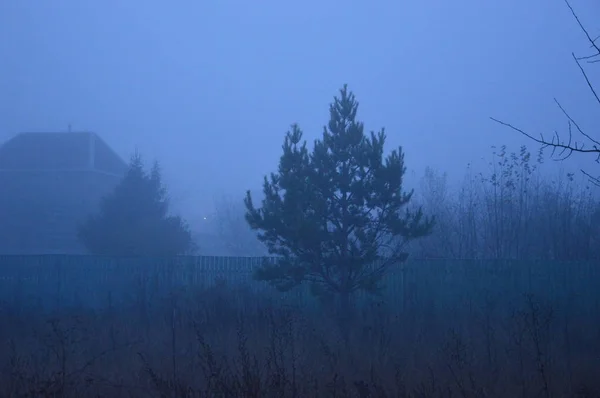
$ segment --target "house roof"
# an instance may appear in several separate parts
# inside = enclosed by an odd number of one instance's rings
[[[24,132],[17,135],[0,146],[0,170],[5,171],[56,170],[87,170],[103,172],[117,175],[121,175],[126,171],[127,165],[97,134],[90,132]]]

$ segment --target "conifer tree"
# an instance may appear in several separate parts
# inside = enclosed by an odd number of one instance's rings
[[[180,217],[169,214],[169,205],[166,188],[163,186],[161,173],[158,163],[155,163],[149,173],[145,171],[141,156],[137,153],[132,156],[126,175],[112,193],[101,200],[99,212],[90,216],[81,226],[79,232],[80,239],[91,254],[119,256],[170,256],[190,253],[194,246],[189,227]]]
[[[355,96],[344,86],[330,107],[330,119],[321,138],[315,141],[311,153],[302,139],[303,134],[297,124],[286,134],[277,172],[264,177],[262,207],[256,208],[249,190],[245,196],[246,219],[252,229],[257,231],[259,238],[278,259],[276,264],[265,263],[255,272],[255,278],[269,282],[281,291],[286,291],[304,282],[310,283],[314,295],[338,295],[343,305],[348,305],[351,293],[361,289],[371,293],[378,293],[382,286],[382,278],[389,269],[406,260],[408,254],[402,251],[403,243],[430,234],[434,224],[433,218],[424,216],[420,208],[412,212],[406,208],[414,192],[403,192],[404,156],[401,147],[384,156],[385,132],[365,134],[363,123],[356,120],[358,105]]]

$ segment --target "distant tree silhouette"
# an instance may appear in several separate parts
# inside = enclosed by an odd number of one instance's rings
[[[141,156],[137,153],[132,156],[127,173],[113,192],[101,201],[99,212],[89,217],[79,228],[79,238],[91,254],[119,256],[170,256],[186,254],[193,250],[194,245],[189,227],[180,217],[168,214],[169,206],[166,189],[163,185],[159,166],[156,162],[149,173],[145,171]]]
[[[546,167],[553,167],[544,163],[540,148],[534,155],[523,145],[516,151],[511,151],[505,145],[493,148],[487,172],[475,173],[469,164],[463,182],[455,190],[451,188],[442,172],[429,169],[425,172],[419,194],[412,201],[423,205],[423,211],[436,214],[436,229],[430,236],[414,242],[407,249],[414,257],[460,259],[547,261],[600,261],[600,199],[593,185],[583,174],[577,179],[574,173],[562,172],[549,177]]]
[[[215,212],[214,217],[217,236],[227,250],[227,255],[244,257],[245,256],[261,256],[266,254],[266,247],[257,239],[256,234],[248,225],[245,219],[245,207],[242,200],[234,200],[227,196],[222,196],[219,201],[215,201]]]
[[[282,291],[288,290],[305,281],[311,284],[312,292],[319,296],[338,296],[343,309],[348,308],[350,294],[358,289],[373,293],[380,292],[382,278],[388,270],[406,259],[408,254],[402,251],[405,242],[430,234],[434,223],[433,218],[424,217],[420,209],[410,213],[406,208],[412,196],[412,192],[403,192],[404,156],[401,147],[384,158],[383,151],[386,137],[384,131],[365,135],[362,123],[356,120],[358,105],[354,95],[344,86],[330,107],[330,119],[321,139],[316,141],[310,154],[298,126],[294,124],[285,137],[278,171],[264,178],[262,207],[256,209],[249,190],[245,199],[247,211],[246,218],[251,228],[259,232],[258,239],[266,244],[270,253],[279,257],[277,264],[265,263],[255,274],[256,279],[268,281]]]

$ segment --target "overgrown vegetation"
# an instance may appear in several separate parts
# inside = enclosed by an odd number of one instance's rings
[[[597,370],[600,365],[598,330],[600,314],[575,311],[565,303],[578,300],[548,299],[525,294],[513,302],[501,296],[464,297],[440,308],[425,297],[403,309],[380,302],[367,303],[355,319],[346,338],[328,313],[228,286],[221,283],[200,291],[175,290],[170,296],[142,302],[134,300],[99,310],[73,309],[47,314],[21,300],[17,306],[4,303],[0,309],[0,396],[7,397],[297,397],[520,397],[599,397],[600,391]]]
[[[551,175],[545,169],[542,154],[532,155],[525,146],[517,152],[510,152],[506,146],[494,148],[487,172],[475,173],[469,167],[462,184],[453,189],[449,184],[445,174],[431,169],[426,171],[415,199],[426,211],[435,213],[437,224],[433,233],[411,245],[408,249],[417,258],[477,259],[560,260],[564,261],[600,260],[600,200],[597,187],[584,176],[579,178],[573,174],[562,172]]]

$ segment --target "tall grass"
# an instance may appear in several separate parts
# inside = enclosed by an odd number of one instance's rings
[[[464,262],[462,271],[448,269],[449,263],[421,263],[422,268],[406,268],[403,282],[409,292],[388,292],[381,297],[356,301],[356,314],[348,330],[341,330],[333,307],[314,305],[301,294],[281,296],[257,287],[257,283],[229,281],[213,274],[200,282],[163,287],[141,283],[139,277],[126,279],[120,284],[95,284],[107,294],[102,305],[82,293],[92,285],[69,289],[47,288],[34,292],[31,283],[4,276],[3,287],[11,287],[11,296],[4,291],[0,314],[0,397],[441,397],[600,397],[600,380],[596,377],[600,364],[600,313],[590,279],[596,274],[588,272],[587,279],[573,277],[585,266],[571,263],[570,268],[549,264],[544,275],[536,264],[519,270],[504,262],[489,270]],[[28,293],[12,296],[19,286]],[[70,279],[64,275],[54,279],[65,282]],[[80,300],[74,300],[77,289]]]

